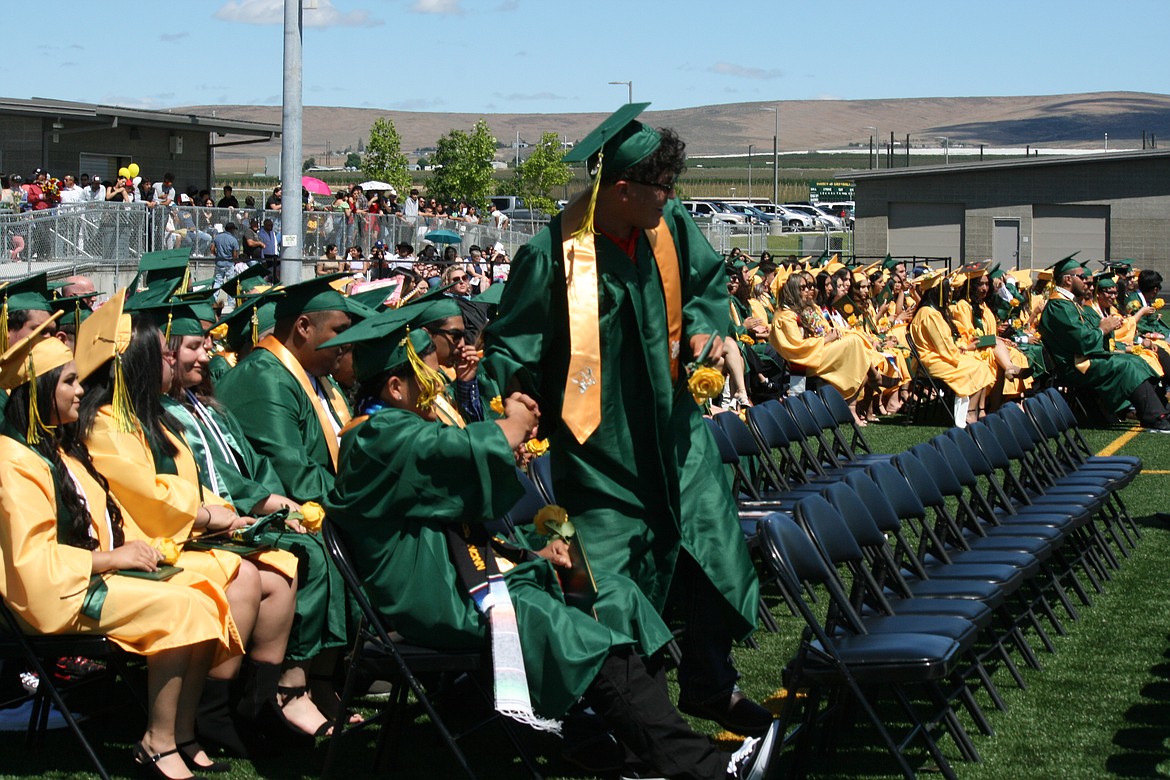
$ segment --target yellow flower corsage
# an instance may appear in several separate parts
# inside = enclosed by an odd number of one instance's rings
[[[504,409],[503,402],[501,396],[497,395],[490,399],[489,406],[491,411],[499,415],[504,415]]]
[[[316,502],[307,502],[302,505],[301,512],[303,516],[301,523],[304,528],[310,532],[316,533],[320,532],[325,515],[323,508]]]
[[[749,346],[754,345],[755,341],[750,335],[745,333],[739,335],[738,338],[739,341]]]
[[[227,336],[228,328],[227,323],[221,323],[210,330],[209,335],[215,340],[222,340]]]
[[[693,372],[688,380],[688,388],[698,403],[717,397],[722,393],[725,381],[722,372],[709,366],[700,366]]]
[[[541,508],[534,517],[534,521],[537,533],[542,536],[547,536],[569,540],[575,535],[575,529],[564,508],[558,505],[550,504]]]
[[[162,555],[162,563],[169,565],[173,565],[178,561],[181,550],[178,544],[170,537],[152,539],[151,546]]]
[[[548,439],[539,439],[534,438],[527,440],[524,444],[524,449],[529,453],[538,457],[546,453],[549,448],[549,443]]]
[[[1138,311],[1141,307],[1140,302],[1136,299],[1129,302],[1127,306],[1127,311],[1130,313],[1134,313]]]
[[[1157,298],[1151,303],[1152,307],[1156,310],[1160,310],[1164,305],[1165,301],[1161,298]]]

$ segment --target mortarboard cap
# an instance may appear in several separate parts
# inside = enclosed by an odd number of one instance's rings
[[[1049,267],[1051,271],[1054,280],[1058,280],[1065,275],[1071,273],[1077,269],[1086,269],[1086,264],[1076,260],[1075,258],[1079,251],[1074,253],[1056,262]]]
[[[229,278],[221,285],[221,289],[226,293],[238,299],[246,293],[255,291],[259,287],[268,287],[265,276],[267,269],[264,264],[258,263]]]
[[[131,313],[137,312],[145,314],[156,324],[163,333],[164,338],[168,339],[173,336],[202,336],[205,332],[200,316],[190,304],[182,301],[170,301],[161,303],[143,302],[137,298],[132,298],[127,301],[124,311]]]
[[[130,317],[124,313],[125,288],[114,294],[110,299],[81,324],[76,335],[75,353],[79,378],[84,380],[117,354],[123,353],[129,344],[132,333]]]
[[[498,306],[501,300],[505,285],[505,282],[495,282],[484,292],[472,298],[475,302],[492,306]]]
[[[51,312],[52,308],[50,304],[50,291],[46,273],[40,273],[23,279],[11,282],[0,291],[7,311],[40,311]]]
[[[129,286],[132,295],[146,293],[148,288],[152,296],[160,296],[159,301],[164,300],[177,292],[187,292],[186,287],[189,280],[189,260],[191,247],[180,248],[144,253],[140,261],[137,274]],[[162,292],[167,284],[171,288],[164,296]]]
[[[1106,271],[1094,275],[1092,278],[1098,290],[1115,288],[1117,285],[1116,279],[1111,272]]]
[[[329,348],[352,345],[355,377],[360,381],[365,381],[385,371],[393,371],[407,365],[413,365],[421,387],[430,382],[432,391],[438,393],[445,381],[437,371],[421,363],[419,356],[432,345],[430,337],[420,324],[427,311],[427,306],[408,306],[382,312],[349,328],[338,336],[324,343],[320,348]]]
[[[258,342],[262,334],[274,328],[276,319],[276,301],[284,292],[273,289],[243,300],[235,309],[220,320],[219,325],[227,325],[227,332],[223,339],[225,345],[229,350],[238,352],[247,338],[254,347]]]
[[[82,322],[91,315],[92,311],[89,304],[90,300],[100,294],[97,291],[81,295],[53,299],[50,303],[53,311],[65,314],[60,325],[71,325],[75,333]]]
[[[650,103],[625,104],[608,117],[563,157],[565,163],[586,162],[601,151],[603,167],[611,171],[620,172],[642,161],[657,149],[661,141],[659,132],[635,120]]]
[[[942,282],[948,278],[948,273],[943,269],[931,270],[927,269],[915,278],[914,283],[922,293],[939,286]]]
[[[363,311],[350,304],[347,298],[333,286],[334,282],[343,279],[350,279],[351,275],[347,271],[315,277],[283,288],[284,295],[278,299],[275,313],[277,320],[308,313],[327,311],[338,311],[363,315]]]
[[[1006,271],[1002,268],[1000,263],[996,262],[988,271],[989,278],[993,280],[999,278],[1006,276]]]
[[[10,391],[34,378],[66,364],[74,359],[72,351],[61,340],[54,338],[46,338],[46,331],[50,324],[62,316],[63,312],[56,312],[51,317],[13,345],[0,356],[0,389]]]

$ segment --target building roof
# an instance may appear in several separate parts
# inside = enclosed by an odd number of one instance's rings
[[[68,128],[79,123],[107,124],[111,127],[128,124],[213,133],[275,138],[280,136],[281,126],[277,124],[226,119],[177,112],[119,107],[40,98],[22,99],[0,97],[0,115],[21,115],[57,119]]]
[[[1081,155],[1011,158],[1013,159],[970,162],[960,162],[942,165],[930,165],[876,169],[862,169],[846,171],[836,174],[835,179],[864,180],[912,176],[934,175],[977,171],[1091,164],[1096,163],[1130,161],[1137,159],[1161,159],[1170,157],[1170,149],[1147,149],[1149,150],[1123,151]]]

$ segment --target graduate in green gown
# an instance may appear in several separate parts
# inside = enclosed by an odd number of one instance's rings
[[[707,740],[691,732],[634,651],[635,637],[602,624],[581,610],[566,605],[551,560],[492,541],[482,524],[507,512],[521,496],[512,451],[532,435],[539,416],[534,400],[517,392],[505,400],[502,420],[445,426],[435,414],[434,400],[444,387],[429,335],[421,328],[408,329],[411,312],[389,311],[356,327],[330,345],[355,341],[354,367],[359,383],[359,414],[343,433],[337,478],[326,502],[328,522],[336,524],[370,597],[391,627],[412,642],[451,650],[491,645],[495,708],[516,720],[547,730],[581,696],[607,721],[625,745],[654,771],[673,777],[763,777],[775,737],[774,727],[760,744],[750,740],[737,763],[716,752]],[[655,619],[648,604],[641,613]]]
[[[1158,394],[1151,381],[1155,379],[1154,371],[1138,356],[1111,352],[1101,329],[1090,324],[1078,299],[1086,293],[1085,266],[1070,256],[1053,265],[1053,288],[1041,314],[1038,326],[1045,346],[1052,357],[1057,378],[1075,387],[1090,388],[1099,393],[1107,408],[1118,413],[1132,402],[1142,426],[1152,431],[1170,432],[1165,401]]]
[[[624,574],[636,582],[653,604],[663,611],[673,588],[687,612],[688,628],[683,637],[680,704],[685,711],[712,719],[740,733],[759,733],[768,727],[771,715],[736,690],[737,674],[729,656],[732,640],[747,637],[756,623],[758,585],[715,445],[687,386],[686,364],[696,359],[714,334],[710,357],[720,362],[730,325],[724,265],[674,196],[674,181],[684,168],[685,146],[672,131],[657,131],[634,120],[646,104],[633,104],[618,111],[572,150],[572,159],[598,166],[593,193],[583,193],[515,255],[496,319],[485,331],[484,370],[500,389],[519,389],[540,401],[543,433],[550,441],[555,494],[582,534],[595,568]]]
[[[317,349],[350,326],[352,309],[346,298],[329,284],[341,275],[316,278],[284,289],[284,295],[276,298],[274,333],[260,340],[255,349],[219,380],[215,389],[220,400],[234,415],[257,454],[270,462],[282,485],[282,493],[300,503],[321,501],[332,486],[335,475],[339,432],[352,416],[340,390],[330,377],[341,356],[341,349]]]

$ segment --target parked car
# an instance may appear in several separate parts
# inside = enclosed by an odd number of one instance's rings
[[[854,227],[855,219],[854,215],[855,211],[855,203],[851,201],[843,201],[845,202],[821,203],[816,204],[819,208],[826,209],[844,221],[851,230]]]
[[[789,229],[795,231],[816,229],[817,225],[816,218],[808,214],[791,210],[783,206],[769,203],[770,204],[755,204],[755,208],[761,211],[781,218]]]
[[[693,218],[708,218],[716,222],[723,222],[734,225],[743,225],[747,221],[744,216],[734,211],[728,206],[717,201],[699,200],[687,200],[682,202]]]
[[[756,224],[770,224],[778,218],[777,216],[761,211],[752,204],[744,203],[729,202],[725,204],[736,212],[744,216],[747,221]]]
[[[824,215],[823,220],[832,230],[843,230],[848,226],[848,222],[846,218],[841,216],[840,212],[833,209],[830,205],[826,204],[815,203],[811,205]]]
[[[844,229],[843,224],[838,218],[816,208],[815,206],[806,204],[784,204],[784,207],[790,210],[802,213],[812,218],[815,222],[816,227],[825,227],[831,230],[840,230]]]

